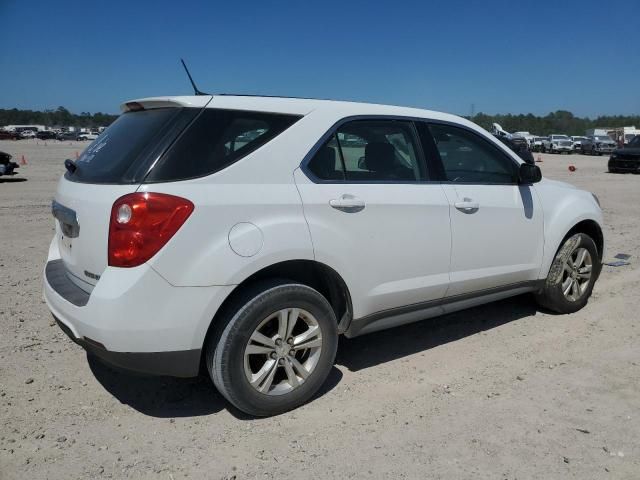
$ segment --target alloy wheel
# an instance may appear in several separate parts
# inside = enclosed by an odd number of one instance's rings
[[[586,248],[581,247],[574,250],[568,257],[564,264],[562,282],[562,288],[563,294],[568,301],[577,301],[582,297],[588,288],[592,273],[592,258],[589,252]]]
[[[305,310],[296,308],[286,308],[273,313],[263,320],[253,332],[244,350],[244,370],[246,378],[250,385],[259,392],[268,395],[281,395],[291,392],[303,384],[315,368],[320,358],[322,347],[322,333],[318,322],[314,316]]]

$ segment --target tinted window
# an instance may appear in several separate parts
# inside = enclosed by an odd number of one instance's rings
[[[515,183],[517,170],[516,163],[487,140],[468,130],[447,125],[431,124],[430,128],[441,159],[445,177],[448,181],[464,183]]]
[[[425,168],[418,154],[417,142],[411,122],[391,120],[364,120],[344,123],[324,146],[320,148],[308,165],[309,170],[318,178],[324,180],[369,181],[385,181],[390,182],[417,181],[426,179]]]
[[[298,120],[300,116],[268,113],[213,109],[204,109],[202,113],[157,163],[146,178],[144,182],[165,182],[204,176],[221,170],[265,144]]]
[[[307,166],[312,173],[318,178],[324,180],[345,180],[344,170],[341,162],[337,140],[335,135],[332,135],[328,142],[318,150]]]
[[[174,138],[198,113],[197,109],[165,108],[124,113],[90,145],[85,150],[76,162],[77,168],[73,174],[65,174],[69,180],[86,183],[138,183],[142,181],[154,154],[160,154],[157,150],[165,142]],[[62,133],[61,138],[75,138],[76,134],[72,132]]]

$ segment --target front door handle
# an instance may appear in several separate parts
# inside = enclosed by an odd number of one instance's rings
[[[454,204],[455,208],[464,213],[468,214],[477,212],[479,208],[479,203],[475,202],[468,198],[464,198],[462,202],[457,202]]]
[[[362,211],[365,207],[365,202],[362,200],[352,195],[345,194],[340,197],[336,199],[331,199],[328,204],[333,208],[341,211],[347,213],[356,213]]]

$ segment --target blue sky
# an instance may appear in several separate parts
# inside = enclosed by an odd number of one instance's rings
[[[640,114],[640,0],[582,1],[400,1],[291,1],[183,2],[169,1],[108,1],[100,2],[0,0],[0,107],[43,109],[62,105],[74,112],[117,112],[120,102],[137,97],[191,93],[178,59],[184,56],[201,90],[208,92],[248,93],[329,98],[397,104],[468,114],[475,103],[475,112],[545,114],[562,108],[582,117],[603,114]]]

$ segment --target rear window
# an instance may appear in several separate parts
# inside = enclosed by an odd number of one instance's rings
[[[66,177],[70,180],[85,183],[141,183],[153,161],[154,154],[158,156],[171,140],[175,139],[181,130],[196,117],[199,109],[171,108],[163,108],[124,113],[90,145],[85,150],[76,162],[77,168],[73,174],[67,173]]]
[[[76,162],[77,168],[73,174],[67,172],[65,176],[69,180],[84,183],[120,184],[175,181],[204,176],[223,169],[269,141],[297,121],[301,117],[289,115],[214,109],[176,108],[162,108],[124,113],[87,148]]]
[[[195,121],[156,164],[146,178],[145,182],[165,182],[199,177],[214,173],[223,169],[247,155],[280,134],[298,120],[300,116],[258,112],[211,109],[204,109]]]

